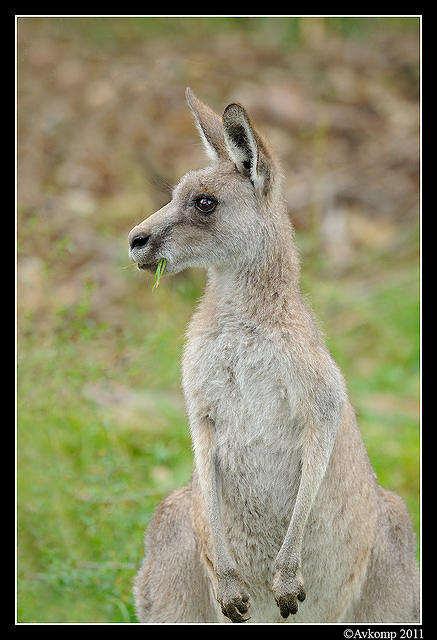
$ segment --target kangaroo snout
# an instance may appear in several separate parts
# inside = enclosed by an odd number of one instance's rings
[[[151,262],[149,254],[150,254],[150,243],[151,233],[141,228],[141,224],[132,229],[128,236],[129,250],[129,254],[131,259],[138,263],[139,266],[148,262]]]
[[[166,256],[161,255],[163,242],[167,239],[169,230],[172,226],[173,208],[166,205],[133,228],[128,235],[129,255],[132,260],[138,263],[138,267],[147,267],[155,265],[159,259]]]

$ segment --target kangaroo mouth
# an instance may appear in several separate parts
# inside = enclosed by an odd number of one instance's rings
[[[162,259],[163,258],[158,258],[160,259],[154,259],[153,261],[147,262],[137,263],[137,267],[141,270],[151,272],[149,273],[155,274],[160,263]]]
[[[158,266],[158,261],[154,262],[142,262],[137,264],[138,269],[141,269],[141,271],[147,271],[150,273],[155,273],[156,270]]]
[[[158,262],[154,262],[152,263],[138,263],[137,266],[138,269],[148,271],[152,273],[154,273],[156,270]]]

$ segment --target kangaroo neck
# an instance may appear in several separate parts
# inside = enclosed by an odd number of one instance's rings
[[[292,310],[300,301],[299,284],[299,263],[291,239],[288,247],[280,239],[272,250],[264,254],[262,260],[256,259],[250,262],[237,265],[213,266],[208,269],[208,277],[205,295],[205,301],[214,307],[218,314],[223,313],[234,315],[241,319],[245,319],[253,322],[274,323],[279,316]]]

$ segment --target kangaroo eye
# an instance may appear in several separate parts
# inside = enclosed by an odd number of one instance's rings
[[[217,201],[209,197],[205,196],[201,196],[195,199],[194,203],[197,209],[203,213],[211,213],[215,209],[217,205]]]

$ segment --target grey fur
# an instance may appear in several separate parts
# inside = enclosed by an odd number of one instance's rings
[[[223,120],[187,89],[187,99],[212,164],[204,169],[189,172],[175,188],[171,202],[130,231],[129,242],[140,233],[151,236],[147,245],[130,249],[131,259],[152,270],[160,258],[167,258],[166,273],[175,273],[189,266],[204,266],[208,272],[206,291],[188,327],[182,365],[183,384],[196,464],[191,484],[165,498],[155,511],[146,536],[144,562],[136,577],[134,591],[138,619],[143,622],[413,622],[419,619],[419,577],[412,526],[402,499],[380,487],[371,467],[339,369],[329,353],[299,289],[299,262],[281,188],[282,180],[277,161],[240,104],[227,106]],[[197,194],[209,194],[218,201],[215,212],[204,216],[195,206]]]

